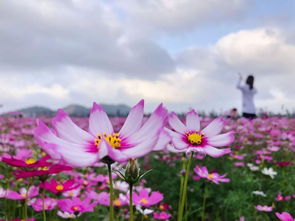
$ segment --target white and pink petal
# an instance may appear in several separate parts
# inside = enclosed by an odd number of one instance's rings
[[[222,134],[207,138],[207,141],[208,145],[218,147],[226,146],[231,144],[234,140],[234,132],[227,132],[229,133]]]
[[[143,119],[144,111],[144,101],[142,100],[132,108],[126,119],[124,124],[119,132],[123,137],[127,137],[136,132],[141,127]]]
[[[56,130],[58,134],[58,136],[62,138],[71,142],[80,143],[88,143],[89,141],[94,139],[92,135],[78,127],[63,110],[59,109],[57,112],[57,115],[53,118],[52,123]]]
[[[96,136],[97,134],[101,134],[101,135],[105,133],[108,134],[112,134],[113,132],[113,127],[106,113],[102,108],[102,107],[94,102],[90,113],[89,120],[89,130],[92,134],[92,135]]]
[[[172,129],[180,133],[184,133],[183,134],[188,131],[188,129],[180,120],[174,112],[172,112],[168,117],[168,121],[170,126],[171,126]]]
[[[207,154],[212,157],[217,158],[222,156],[226,154],[228,154],[232,151],[231,150],[230,148],[220,149],[214,147],[207,145],[209,146],[207,146],[203,148],[206,153]]]
[[[207,137],[212,137],[218,134],[222,131],[224,124],[223,120],[221,118],[217,118],[215,119],[200,132],[204,133],[206,136]]]
[[[191,131],[199,131],[200,129],[200,119],[198,115],[195,111],[196,110],[191,110],[191,111],[187,113],[186,118],[186,127]]]

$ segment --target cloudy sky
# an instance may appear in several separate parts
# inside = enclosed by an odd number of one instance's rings
[[[255,74],[258,93],[255,100],[257,107],[276,112],[295,109],[295,14],[295,1],[291,0],[205,0],[80,0],[1,0],[0,5],[0,102],[3,106],[1,112],[34,105],[48,106],[54,109],[73,103],[89,106],[95,101],[102,103],[125,103],[131,106],[143,97],[146,101],[146,110],[151,111],[158,103],[163,102],[170,110],[185,111],[192,107],[198,110],[209,110],[224,111],[232,107],[240,107],[240,93],[235,87],[240,71],[245,78],[250,72]]]

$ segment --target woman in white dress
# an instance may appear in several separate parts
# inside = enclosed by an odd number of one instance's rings
[[[248,76],[244,85],[241,84],[242,78],[241,74],[238,82],[237,87],[242,93],[242,111],[243,117],[252,119],[256,117],[256,110],[254,102],[254,96],[257,92],[256,88],[254,88],[254,77],[255,76],[251,75]]]

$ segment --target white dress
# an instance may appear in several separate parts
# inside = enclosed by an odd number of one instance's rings
[[[258,92],[257,91],[255,88],[251,89],[250,88],[248,84],[242,85],[241,84],[241,80],[239,80],[237,86],[238,89],[241,90],[242,94],[242,111],[243,113],[254,114],[256,113],[256,109],[255,106],[253,99],[254,95]]]

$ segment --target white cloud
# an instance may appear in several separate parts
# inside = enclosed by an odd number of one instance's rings
[[[185,30],[187,31],[203,25],[217,22],[220,23],[234,19],[236,20],[244,16],[244,13],[248,8],[252,1],[238,0],[226,0],[228,1],[218,0],[195,1],[189,0],[128,0],[124,1],[112,1],[115,6],[125,13],[127,22],[134,24],[135,21],[142,26],[150,30],[156,30],[162,32],[168,31],[176,32]]]
[[[175,65],[173,60],[168,53],[153,41],[147,37],[137,36],[131,36],[112,10],[108,4],[96,0],[82,1],[32,0],[21,2],[14,0],[7,0],[1,2],[0,13],[1,22],[0,25],[0,66],[13,69],[40,70],[45,69],[60,68],[68,66],[93,68],[106,74],[132,77],[153,78],[171,71],[175,70]],[[124,43],[120,40],[124,38]]]

